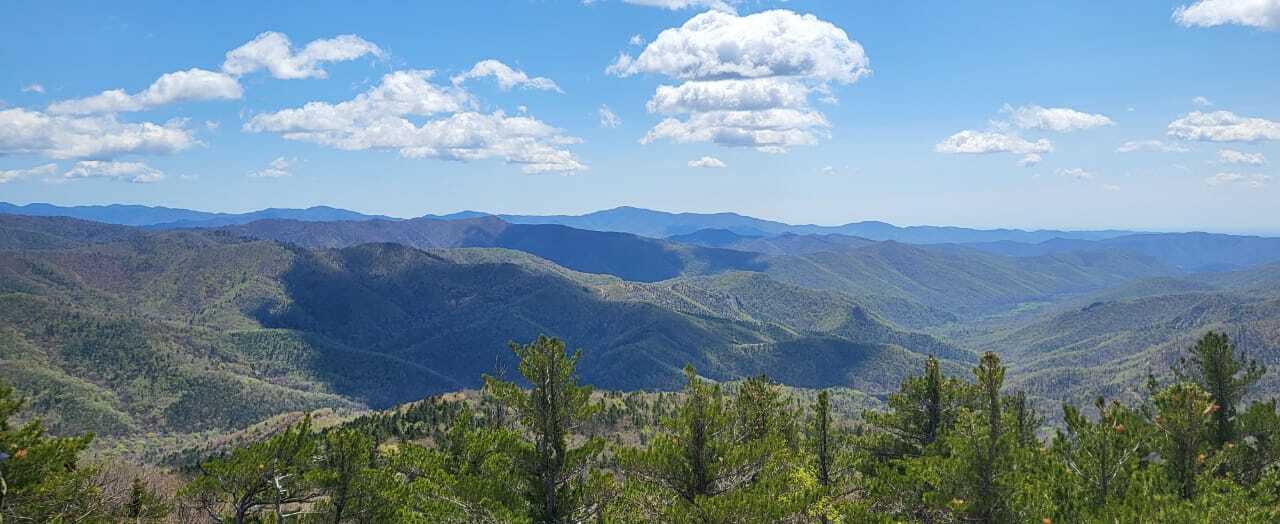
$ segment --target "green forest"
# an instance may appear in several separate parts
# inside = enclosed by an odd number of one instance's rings
[[[1006,366],[994,352],[982,355],[967,375],[951,373],[931,357],[889,397],[884,408],[847,415],[829,390],[801,396],[761,375],[730,383],[714,383],[686,366],[684,390],[669,393],[599,392],[579,382],[577,367],[581,354],[558,339],[541,336],[527,344],[510,344],[518,364],[512,377],[485,375],[483,389],[471,395],[449,394],[328,424],[306,416],[258,437],[197,456],[168,471],[101,460],[87,452],[93,435],[51,437],[39,420],[24,416],[22,393],[0,386],[0,515],[4,522],[115,522],[734,523],[981,522],[985,523],[1164,522],[1274,522],[1280,519],[1280,417],[1275,400],[1245,402],[1248,391],[1268,371],[1236,348],[1224,333],[1208,332],[1186,350],[1162,383],[1151,374],[1140,402],[1127,404],[1101,398],[1086,406],[1063,405],[1059,425],[1037,412],[1024,394],[1007,386]]]

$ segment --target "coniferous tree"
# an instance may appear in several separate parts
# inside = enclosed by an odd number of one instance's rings
[[[1158,450],[1181,499],[1191,499],[1196,495],[1197,479],[1207,458],[1206,449],[1212,414],[1220,408],[1214,403],[1211,395],[1194,383],[1182,382],[1168,387],[1154,398],[1157,414],[1152,421],[1161,433]]]
[[[998,356],[988,351],[983,355],[974,371],[982,403],[981,415],[985,419],[986,429],[980,449],[976,455],[975,498],[972,515],[982,522],[996,522],[1000,515],[1004,501],[1003,487],[997,477],[1007,456],[1005,433],[1004,429],[1001,394],[1006,369],[1000,363]]]
[[[924,375],[907,378],[901,386],[899,392],[889,396],[886,412],[869,412],[865,414],[866,422],[886,438],[882,441],[871,444],[878,456],[889,458],[920,455],[954,424],[960,407],[968,402],[968,386],[956,379],[947,377],[941,371],[939,361],[931,355],[926,362]]]
[[[580,446],[570,446],[570,435],[600,409],[599,405],[591,402],[591,387],[579,385],[575,374],[581,351],[568,355],[563,341],[541,335],[528,345],[511,344],[511,349],[521,359],[517,369],[532,388],[528,390],[521,389],[517,384],[486,377],[486,390],[513,412],[521,426],[531,437],[531,448],[522,454],[521,464],[530,478],[528,496],[531,502],[534,522],[540,524],[579,522],[600,511],[598,494],[591,492],[604,480],[597,475],[593,479],[591,468],[603,449],[604,440],[592,437]]]
[[[1103,509],[1126,491],[1127,483],[1142,457],[1143,438],[1134,436],[1140,432],[1135,427],[1138,421],[1131,411],[1116,403],[1107,406],[1103,398],[1099,397],[1094,404],[1099,414],[1098,422],[1091,422],[1075,407],[1069,404],[1063,405],[1065,430],[1060,430],[1055,438],[1054,449],[1070,473],[1066,480],[1078,486],[1076,492],[1081,493],[1091,511]]]
[[[1219,450],[1237,437],[1235,422],[1237,407],[1247,393],[1250,386],[1259,380],[1266,370],[1264,366],[1237,353],[1226,334],[1211,331],[1202,336],[1191,350],[1190,358],[1182,357],[1174,371],[1180,380],[1194,382],[1210,395],[1218,407],[1213,414],[1213,429],[1210,443]]]

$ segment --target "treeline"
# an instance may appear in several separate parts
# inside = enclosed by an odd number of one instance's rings
[[[0,421],[0,473],[5,481],[0,513],[7,521],[95,521],[197,519],[218,522],[630,523],[1091,522],[1275,522],[1280,519],[1280,418],[1275,401],[1245,403],[1247,391],[1266,371],[1234,348],[1225,335],[1208,332],[1175,368],[1171,384],[1148,380],[1146,400],[1134,406],[1098,400],[1086,409],[1064,405],[1063,427],[1050,431],[1024,395],[1004,389],[1005,370],[995,353],[982,356],[970,377],[946,376],[936,360],[928,360],[921,375],[907,379],[882,411],[867,411],[857,423],[836,418],[827,392],[801,406],[764,377],[752,377],[730,388],[702,379],[689,367],[684,391],[641,406],[627,396],[601,398],[576,380],[579,353],[568,353],[562,341],[545,337],[514,347],[521,383],[486,376],[482,402],[429,400],[392,413],[365,417],[318,431],[308,419],[268,438],[202,461],[174,496],[160,496],[139,480],[115,504],[104,503],[92,467],[77,464],[88,438],[49,438],[34,421],[15,429]],[[0,390],[0,413],[6,421],[19,409],[10,389]],[[628,435],[607,431],[626,421]]]

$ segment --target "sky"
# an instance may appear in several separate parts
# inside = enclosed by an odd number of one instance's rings
[[[580,213],[626,205],[670,211],[733,212],[794,223],[838,224],[861,220],[976,227],[1191,230],[1280,235],[1280,0],[1025,2],[913,2],[669,0],[512,0],[503,2],[215,3],[18,2],[6,4],[0,24],[0,201],[67,205],[129,203],[229,212],[320,205],[405,217],[467,209],[520,214]]]

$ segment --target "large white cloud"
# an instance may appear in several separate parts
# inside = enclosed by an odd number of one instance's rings
[[[226,74],[194,68],[189,70],[173,72],[163,75],[143,91],[129,95],[122,89],[109,90],[90,97],[55,102],[49,106],[48,111],[54,114],[85,114],[141,111],[176,102],[206,100],[234,100],[242,97],[243,91],[237,80]]]
[[[758,78],[776,76],[792,76],[824,81],[851,83],[870,73],[868,58],[860,44],[851,40],[841,28],[811,15],[801,15],[785,10],[774,10],[743,16],[712,10],[693,17],[680,27],[665,30],[635,59],[624,53],[609,67],[609,71],[620,76],[648,73],[659,74],[683,80],[702,80],[732,78]]]
[[[529,77],[525,72],[514,69],[497,60],[489,59],[477,63],[468,71],[450,78],[454,85],[460,85],[467,80],[492,76],[496,79],[500,88],[505,91],[517,87],[529,89],[563,92],[555,82],[545,77]]]
[[[663,30],[636,58],[624,53],[607,68],[608,73],[623,77],[641,74],[657,74],[681,81],[678,85],[660,85],[645,107],[650,113],[670,115],[644,136],[642,144],[661,139],[679,142],[711,142],[722,146],[751,147],[770,153],[784,153],[790,146],[811,145],[827,135],[830,124],[822,114],[810,108],[809,96],[815,92],[833,101],[832,84],[850,84],[869,74],[869,61],[861,45],[850,39],[842,29],[812,15],[802,15],[786,10],[774,10],[743,16],[721,11],[710,11],[694,16],[679,27]]]
[[[316,40],[309,43],[300,51],[295,51],[289,38],[284,34],[269,31],[261,34],[251,41],[227,53],[221,69],[226,73],[238,77],[265,68],[274,78],[282,79],[327,78],[327,73],[321,66],[326,63],[352,60],[368,55],[379,57],[385,56],[379,47],[355,35],[341,35],[333,38]]]
[[[1186,26],[1212,27],[1228,24],[1232,24],[1267,29],[1280,29],[1280,0],[1201,0],[1193,4],[1177,8],[1174,13],[1174,20],[1181,25]]]
[[[1196,110],[1168,124],[1167,135],[1187,140],[1226,142],[1236,141],[1251,142],[1263,140],[1280,140],[1280,122],[1259,118],[1241,117],[1229,111],[1200,112]]]
[[[57,164],[50,163],[30,168],[11,170],[0,170],[0,184],[27,178],[32,178],[40,176],[48,176],[54,174],[57,169]]]
[[[1053,151],[1053,145],[1049,140],[1041,138],[1033,142],[1019,136],[1007,133],[988,131],[964,130],[954,134],[935,146],[936,152],[951,154],[976,154],[1011,153],[1027,155],[1048,153]]]
[[[1015,108],[1007,104],[1000,111],[1008,114],[1012,124],[1022,129],[1030,129],[1059,132],[1067,132],[1105,126],[1114,125],[1113,121],[1105,115],[1086,113],[1069,108],[1048,108],[1036,105],[1023,106]]]
[[[173,121],[163,124],[146,122],[134,123],[119,122],[114,115],[78,117],[56,115],[16,108],[0,111],[0,156],[22,154],[36,155],[57,159],[85,158],[106,159],[127,154],[167,154],[183,150],[199,143],[182,121]]]
[[[384,76],[381,83],[351,100],[339,103],[312,102],[300,107],[255,116],[243,126],[246,131],[276,133],[287,139],[311,142],[346,150],[395,150],[405,157],[466,161],[490,158],[500,158],[511,164],[519,164],[526,173],[578,171],[586,168],[565,146],[579,141],[560,130],[528,116],[508,116],[500,111],[486,114],[474,111],[474,103],[470,95],[456,86],[442,87],[430,83],[431,71],[397,71]],[[410,117],[432,117],[421,124],[410,121]]]
[[[61,176],[66,180],[71,180],[93,178],[101,178],[127,181],[135,183],[148,183],[160,181],[164,178],[164,173],[141,162],[122,162],[89,160],[78,162]]]

